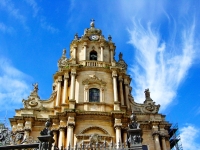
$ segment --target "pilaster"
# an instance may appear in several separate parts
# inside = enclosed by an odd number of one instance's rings
[[[58,78],[57,83],[58,81],[57,86],[57,92],[56,103],[56,107],[60,107],[60,102],[61,92],[61,88],[62,76],[58,76]]]

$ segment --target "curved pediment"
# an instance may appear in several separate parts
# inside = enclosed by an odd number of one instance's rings
[[[98,130],[102,132],[107,135],[109,135],[109,133],[104,129],[98,126],[91,126],[87,128],[86,128],[80,132],[80,134],[84,134],[91,130]]]
[[[106,85],[106,82],[105,82],[100,79],[95,75],[90,75],[90,77],[83,81],[82,84],[85,85],[94,84],[98,84],[104,86]]]

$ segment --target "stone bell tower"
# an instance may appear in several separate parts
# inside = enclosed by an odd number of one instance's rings
[[[146,98],[143,105],[135,102],[131,94],[132,87],[130,86],[131,78],[127,73],[127,65],[123,58],[123,53],[119,54],[118,62],[114,59],[116,46],[112,41],[112,37],[110,36],[106,39],[103,35],[101,30],[96,28],[94,20],[92,20],[89,28],[84,29],[84,34],[80,37],[76,33],[70,45],[69,54],[70,52],[70,58],[65,57],[68,50],[64,49],[60,58],[58,61],[58,70],[53,77],[52,93],[49,99],[45,100],[41,100],[37,93],[38,89],[38,84],[35,84],[33,91],[27,100],[23,100],[24,108],[16,110],[16,115],[10,121],[14,132],[24,131],[29,136],[36,138],[44,127],[44,124],[48,118],[52,121],[52,125],[51,129],[54,135],[55,145],[59,147],[70,147],[81,146],[81,144],[96,144],[94,143],[109,145],[110,142],[119,143],[126,145],[127,141],[127,134],[128,126],[132,112],[137,116],[137,121],[140,125],[140,129],[143,140],[138,144],[145,145],[150,149],[154,149],[154,142],[158,148],[157,150],[163,146],[162,150],[166,150],[169,146],[167,139],[168,133],[167,131],[171,124],[165,121],[165,116],[158,113],[160,105],[156,105],[150,97],[150,92],[145,90]],[[160,140],[164,135],[165,139],[162,139],[163,145]],[[120,145],[116,145],[118,148]]]

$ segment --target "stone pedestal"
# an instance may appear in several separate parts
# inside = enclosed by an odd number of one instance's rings
[[[132,150],[142,150],[142,143],[141,145],[142,141],[141,134],[141,129],[128,129],[127,131],[128,147]]]

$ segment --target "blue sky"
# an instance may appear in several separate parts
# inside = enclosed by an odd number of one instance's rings
[[[69,58],[69,45],[76,32],[80,37],[83,33],[84,29],[89,27],[90,21],[94,17],[96,27],[101,29],[106,39],[110,34],[117,47],[115,60],[118,60],[118,55],[121,51],[129,67],[128,71],[132,78],[132,94],[136,102],[144,102],[144,89],[149,88],[151,92],[151,97],[157,104],[161,104],[161,108],[160,112],[167,115],[166,119],[172,123],[178,123],[180,128],[182,144],[185,150],[193,150],[200,149],[200,94],[199,90],[200,84],[200,46],[199,42],[200,20],[200,1],[196,0],[178,0],[174,1],[168,0],[145,0],[121,0],[116,1],[112,0],[101,0],[97,1],[87,0],[59,0],[55,1],[35,0],[23,0],[19,1],[11,0],[0,0],[0,108],[0,119],[7,118],[14,116],[14,109],[22,108],[22,98],[26,99],[32,90],[32,83],[39,82],[39,94],[42,99],[48,99],[52,91],[52,76],[57,70],[57,61],[61,56],[63,47],[67,49],[67,55]]]

